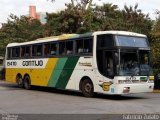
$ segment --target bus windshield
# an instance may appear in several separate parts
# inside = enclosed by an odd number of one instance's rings
[[[148,76],[152,74],[152,71],[150,61],[150,56],[149,51],[146,51],[142,50],[144,51],[126,52],[120,52],[120,56],[119,63],[117,71],[118,75],[123,76],[121,75],[126,76],[131,76],[129,75],[137,76],[139,75],[144,76]]]
[[[117,35],[115,36],[116,46],[131,47],[135,47],[148,48],[149,47],[147,39],[143,37],[140,37],[126,36]]]
[[[150,56],[150,49],[148,41],[146,37],[131,36],[121,35],[113,35],[108,34],[104,35],[98,35],[97,38],[97,66],[101,74],[109,78],[113,78],[115,76],[145,76],[152,75],[151,63]]]

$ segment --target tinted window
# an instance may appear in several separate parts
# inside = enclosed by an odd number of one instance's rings
[[[93,39],[91,38],[84,38],[86,39],[76,40],[76,53],[81,54],[92,53],[93,49]]]
[[[21,57],[30,57],[31,55],[31,46],[25,46],[21,47]]]
[[[79,53],[83,53],[83,40],[77,40],[76,43],[76,52]]]
[[[89,39],[84,39],[84,53],[92,53],[93,45],[93,40],[88,38]]]
[[[16,48],[12,48],[12,58],[19,57],[20,57],[20,48],[18,47]]]
[[[59,54],[61,55],[65,55],[66,51],[65,44],[65,42],[60,42],[59,45]]]
[[[33,45],[32,48],[32,55],[35,56],[42,56],[42,45]]]
[[[67,41],[66,44],[66,53],[69,54],[73,54],[73,41]]]
[[[97,38],[97,47],[100,48],[113,47],[114,45],[113,35],[98,35]]]
[[[58,44],[56,43],[51,43],[50,48],[50,55],[57,55],[58,51]]]
[[[50,44],[48,43],[49,44],[45,44],[44,47],[44,55],[46,56],[50,55]]]

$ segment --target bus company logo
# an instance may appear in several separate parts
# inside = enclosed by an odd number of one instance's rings
[[[91,67],[93,65],[89,62],[79,62],[79,65],[82,66],[87,66]]]
[[[29,61],[24,61],[22,62],[22,66],[43,66],[43,60],[37,60],[39,61],[33,60]]]

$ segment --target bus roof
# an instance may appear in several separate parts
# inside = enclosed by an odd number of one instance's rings
[[[33,41],[26,42],[20,43],[10,43],[6,46],[8,47],[19,46],[23,45],[27,45],[39,43],[49,42],[53,41],[62,40],[72,39],[77,38],[88,37],[96,35],[105,34],[113,34],[120,35],[135,36],[142,37],[146,37],[146,35],[136,33],[132,32],[122,31],[98,31],[96,32],[90,32],[83,34],[63,34],[58,36],[54,36],[42,38],[37,39]]]
[[[133,32],[123,31],[98,31],[93,33],[95,34],[93,35],[106,34],[111,34],[122,35],[131,36],[144,37],[148,37],[146,35]]]

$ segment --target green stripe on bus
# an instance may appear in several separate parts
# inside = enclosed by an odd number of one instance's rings
[[[54,69],[52,73],[49,81],[48,84],[49,87],[55,87],[57,82],[58,82],[60,76],[62,72],[68,58],[59,58]]]
[[[79,58],[80,57],[69,57],[67,61],[61,74],[56,85],[56,88],[66,89],[65,88],[71,76],[76,65]]]

